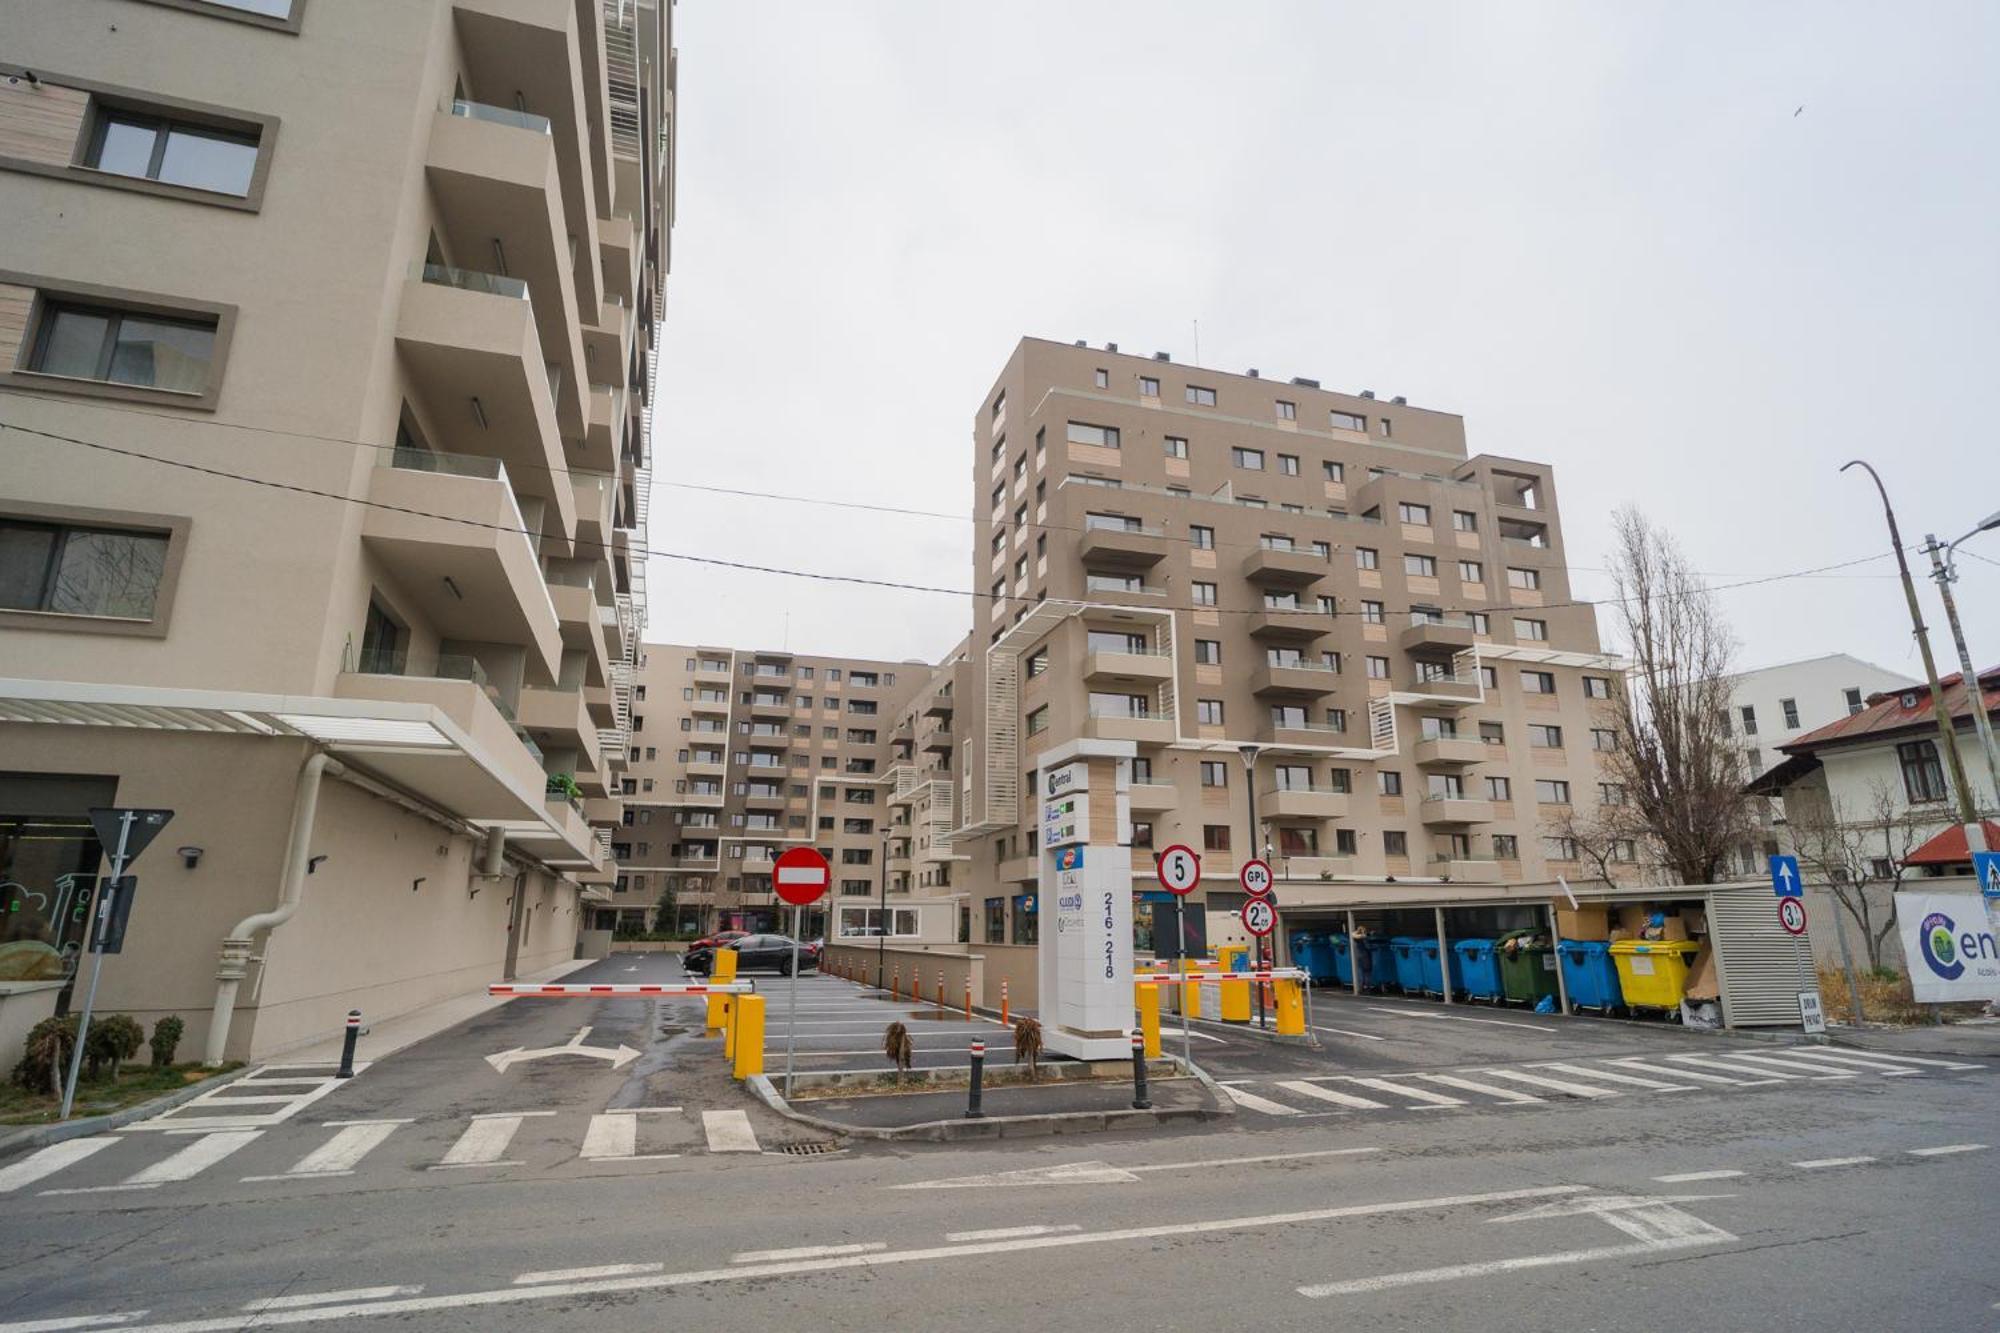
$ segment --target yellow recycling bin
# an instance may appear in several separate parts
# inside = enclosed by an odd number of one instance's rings
[[[1696,941],[1662,941],[1620,940],[1610,943],[1609,950],[1617,969],[1624,1002],[1629,1006],[1677,1011],[1684,998],[1690,959],[1702,946]]]
[[[738,953],[733,947],[713,951],[709,981],[715,983],[734,982],[736,975]],[[709,995],[707,999],[706,1028],[711,1035],[725,1029],[728,1021],[730,995]]]
[[[1283,1036],[1305,1036],[1303,986],[1296,980],[1280,979],[1273,982],[1276,1029],[1277,1034]]]
[[[765,1033],[765,996],[746,994],[730,997],[737,1002],[734,1007],[732,1067],[734,1077],[740,1080],[764,1073]]]
[[[1158,1058],[1161,1052],[1161,985],[1142,984],[1135,987],[1137,1008],[1144,1045],[1145,1056],[1149,1059]]]

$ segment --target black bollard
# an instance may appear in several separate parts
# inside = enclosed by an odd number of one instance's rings
[[[983,1118],[982,1102],[983,1088],[983,1065],[985,1054],[985,1042],[976,1038],[970,1044],[970,1077],[966,1118]]]
[[[350,1009],[346,1020],[343,1049],[339,1068],[335,1077],[344,1079],[354,1077],[354,1058],[361,1025],[361,1012],[357,1009]]]
[[[1146,1064],[1145,1042],[1142,1030],[1134,1030],[1131,1035],[1131,1043],[1134,1085],[1134,1098],[1131,1104],[1133,1109],[1150,1109],[1151,1105],[1148,1094]]]

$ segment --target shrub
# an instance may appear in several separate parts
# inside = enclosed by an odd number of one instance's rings
[[[173,1064],[178,1044],[184,1032],[184,1021],[178,1016],[169,1015],[158,1020],[149,1043],[152,1056],[152,1064],[156,1067],[166,1067]]]
[[[47,1091],[50,1095],[59,1095],[76,1032],[76,1019],[74,1014],[42,1020],[29,1033],[24,1054],[12,1072],[12,1080],[18,1086],[31,1093]]]
[[[145,1043],[144,1030],[137,1021],[125,1014],[110,1014],[93,1020],[85,1040],[85,1062],[89,1076],[94,1079],[102,1072],[115,1076],[120,1063],[132,1058]]]

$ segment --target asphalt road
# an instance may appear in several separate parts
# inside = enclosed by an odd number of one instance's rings
[[[1021,1327],[1491,1329],[2000,1329],[2000,1288],[1989,1241],[2000,1170],[1999,1059],[1900,1064],[1611,1024],[1533,1033],[1381,1011],[1316,1009],[1317,1022],[1368,1034],[1267,1061],[1242,1037],[1206,1044],[1228,1083],[1293,1115],[1242,1106],[1232,1122],[1184,1130],[959,1146],[857,1147],[829,1156],[782,1155],[788,1123],[745,1116],[755,1147],[712,1133],[708,1116],[752,1105],[713,1071],[713,1044],[679,1029],[695,1011],[679,1003],[518,1001],[389,1059],[262,1130],[104,1135],[90,1155],[26,1181],[21,1159],[0,1166],[0,1330],[280,1327],[547,1330],[704,1326],[1013,1330]],[[495,1071],[486,1055],[566,1044],[587,1025],[586,1045],[643,1050],[619,1069],[599,1057],[556,1054]],[[515,1120],[498,1158],[435,1169],[482,1122]],[[346,1134],[346,1174],[292,1170]],[[191,1174],[160,1163],[221,1138],[234,1146]],[[667,964],[614,959],[592,970],[600,979],[643,980]],[[1304,1083],[1378,1105],[1354,1108],[1280,1086]],[[1697,1065],[1680,1057],[1738,1061],[1746,1054],[1797,1065]],[[1553,1081],[1590,1094],[1504,1078],[1497,1069]],[[1427,1088],[1454,1106],[1398,1096]]]

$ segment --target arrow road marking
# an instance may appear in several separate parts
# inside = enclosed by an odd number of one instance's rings
[[[614,1048],[589,1047],[582,1043],[592,1029],[584,1026],[568,1043],[560,1046],[528,1050],[518,1047],[486,1056],[486,1061],[497,1072],[503,1072],[512,1065],[539,1059],[565,1055],[574,1055],[607,1060],[615,1071],[638,1058],[640,1051],[622,1044]]]

